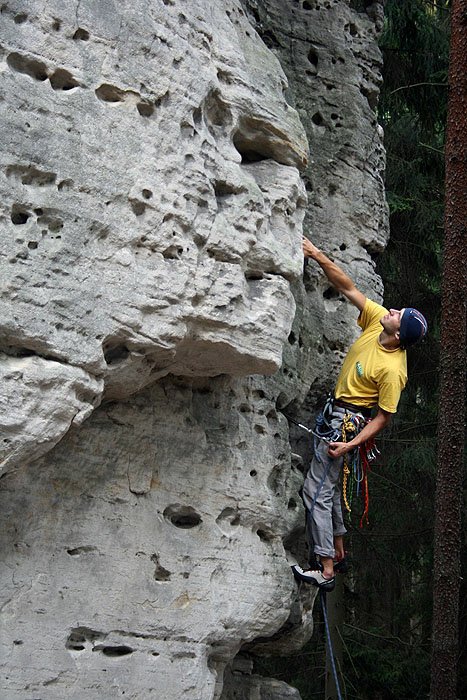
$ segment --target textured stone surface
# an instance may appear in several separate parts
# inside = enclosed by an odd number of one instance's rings
[[[297,114],[284,99],[285,78],[277,60],[259,40],[236,3],[135,2],[130,4],[84,1],[77,3],[10,2],[2,5],[2,150],[0,169],[2,243],[0,260],[4,293],[0,299],[0,349],[11,355],[33,354],[75,367],[104,382],[104,397],[121,399],[168,373],[200,375],[266,373],[277,371],[295,307],[289,283],[301,275],[302,263],[299,245],[305,200],[298,169],[306,165],[307,145]],[[70,401],[71,393],[64,384],[62,402]]]
[[[379,56],[374,42],[379,4],[359,15],[344,2],[158,0],[150,3],[5,1],[0,12],[0,70],[3,149],[0,164],[1,209],[0,388],[3,475],[0,481],[0,634],[3,696],[9,699],[53,698],[201,700],[282,700],[299,694],[272,679],[262,679],[241,666],[243,655],[286,653],[298,648],[312,633],[313,592],[297,591],[286,556],[303,556],[303,511],[298,493],[309,444],[283,414],[308,419],[318,394],[331,385],[341,356],[354,334],[352,309],[331,292],[314,265],[307,266],[303,284],[300,239],[308,190],[305,229],[352,274],[365,292],[382,293],[371,256],[382,248],[387,232],[382,184],[383,152],[372,106],[377,94]]]
[[[286,621],[295,586],[285,557],[282,540],[302,516],[297,494],[302,474],[290,468],[286,419],[270,408],[270,400],[254,386],[225,378],[194,383],[167,378],[134,399],[103,405],[77,430],[71,431],[47,457],[2,478],[1,511],[5,520],[0,532],[2,559],[2,659],[10,677],[3,689],[12,697],[23,697],[26,690],[36,695],[47,689],[47,698],[124,697],[146,698],[151,691],[164,692],[163,698],[212,698],[216,671],[233,657],[242,643],[271,634]]]
[[[6,470],[40,456],[48,451],[69,429],[71,425],[78,426],[89,416],[99,402],[104,382],[96,378],[79,368],[34,356],[20,357],[11,357],[0,353],[0,372],[2,388],[0,394],[0,423],[1,445],[0,449],[3,459],[3,469]]]

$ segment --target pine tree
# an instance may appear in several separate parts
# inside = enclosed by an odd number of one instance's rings
[[[446,149],[446,198],[441,341],[442,351],[439,426],[438,468],[437,477],[434,562],[434,593],[431,677],[430,699],[435,700],[453,700],[457,698],[457,670],[459,639],[458,628],[460,579],[462,486],[465,437],[466,342],[467,338],[466,310],[467,294],[467,120],[467,10],[465,2],[454,0],[452,8],[450,65],[449,70],[449,102]]]

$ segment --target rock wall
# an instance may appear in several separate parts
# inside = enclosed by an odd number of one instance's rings
[[[374,111],[379,67],[374,19],[339,2],[265,2],[160,0],[151,2],[5,0],[0,10],[3,146],[0,165],[1,210],[0,421],[1,439],[0,526],[2,696],[6,698],[171,698],[297,697],[281,684],[255,677],[241,655],[290,651],[302,644],[312,630],[312,594],[298,593],[288,567],[286,550],[296,550],[304,514],[298,494],[302,479],[299,452],[305,457],[308,447],[289,427],[285,414],[307,416],[318,393],[331,382],[339,358],[353,334],[348,305],[334,296],[313,266],[304,271],[300,247],[302,227],[349,269],[365,291],[380,292],[370,256],[384,246],[386,224],[381,172],[384,162]]]

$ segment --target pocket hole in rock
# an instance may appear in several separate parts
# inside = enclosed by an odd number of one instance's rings
[[[197,513],[195,509],[189,506],[184,506],[180,504],[172,504],[165,509],[163,513],[164,518],[176,527],[182,529],[191,529],[201,524],[202,520],[201,516]]]
[[[93,651],[101,651],[105,656],[112,657],[119,657],[131,654],[135,651],[130,647],[125,645],[107,646],[100,645],[96,645],[93,649]]]
[[[159,557],[156,553],[151,556],[151,560],[156,566],[154,574],[154,579],[158,581],[166,581],[170,580],[171,576],[171,572],[166,569],[161,565],[159,561]]]
[[[183,248],[179,246],[170,246],[162,252],[164,259],[168,259],[179,260],[183,253]]]
[[[135,216],[139,216],[143,215],[146,209],[146,204],[137,200],[130,200],[130,205],[132,210],[135,215]]]
[[[241,133],[238,132],[234,137],[233,142],[234,146],[240,155],[242,163],[251,163],[260,162],[266,160],[273,159],[272,155],[271,155],[265,151],[261,153],[259,149],[255,148],[255,142],[244,138]]]
[[[328,300],[333,299],[337,299],[339,296],[339,292],[334,289],[335,288],[330,287],[323,292],[323,297]]]
[[[84,651],[86,642],[92,643],[97,640],[102,639],[103,635],[96,631],[83,627],[79,627],[73,630],[72,630],[65,643],[65,648],[74,651]]]
[[[70,179],[67,179],[60,181],[57,186],[58,191],[69,190],[74,186],[74,181]]]
[[[312,117],[311,119],[314,124],[318,126],[322,126],[324,122],[323,118],[320,112],[316,112]]]
[[[49,78],[51,86],[54,90],[58,90],[67,91],[79,86],[79,82],[65,69],[57,69]]]
[[[122,345],[118,345],[107,347],[103,346],[105,360],[108,365],[112,365],[127,359],[130,353],[128,349],[125,345],[121,344]]]
[[[82,28],[78,28],[75,32],[73,36],[74,41],[75,40],[79,40],[86,41],[90,38],[88,37],[90,36],[88,31]]]
[[[216,522],[219,526],[225,523],[229,523],[232,526],[236,526],[240,524],[240,517],[238,512],[235,508],[227,507],[222,511],[216,519]]]
[[[274,540],[272,533],[264,529],[261,528],[256,531],[257,535],[262,542],[264,542],[268,543]]]
[[[28,221],[30,214],[27,212],[14,206],[13,206],[11,214],[11,220],[13,224],[18,225],[24,225]]]
[[[264,279],[264,274],[259,272],[255,272],[251,271],[253,272],[245,272],[245,277],[247,281],[260,281]]]
[[[309,61],[313,66],[317,67],[318,61],[318,54],[312,49],[310,49],[307,56]]]
[[[235,195],[240,194],[246,190],[243,186],[235,185],[223,180],[213,182],[214,191],[216,198],[220,198],[227,197],[231,195]]]
[[[96,95],[102,102],[117,103],[124,101],[124,92],[115,86],[108,84],[103,84],[94,91]]]
[[[94,546],[85,545],[80,547],[68,549],[66,550],[67,552],[70,556],[81,556],[79,555],[98,551],[96,550],[98,549]]]
[[[142,102],[138,102],[136,106],[138,111],[141,116],[146,117],[150,117],[154,112],[154,105],[148,102],[140,101]]]
[[[276,49],[281,48],[281,45],[275,34],[270,30],[266,30],[261,32],[261,38],[266,46],[270,49]]]
[[[48,78],[48,73],[46,65],[43,63],[34,59],[30,59],[18,53],[14,52],[7,57],[7,63],[12,70],[28,75],[34,79],[43,82]]]

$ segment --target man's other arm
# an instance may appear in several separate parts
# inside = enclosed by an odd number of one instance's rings
[[[361,431],[355,438],[348,442],[334,442],[330,443],[328,451],[329,455],[333,458],[337,458],[342,456],[346,453],[360,445],[371,438],[373,438],[389,424],[392,414],[380,408],[379,409],[377,414]]]
[[[362,312],[366,301],[366,296],[356,288],[354,282],[344,272],[344,271],[333,262],[308,239],[303,238],[303,252],[305,257],[313,259],[320,265],[333,287],[344,296]]]

